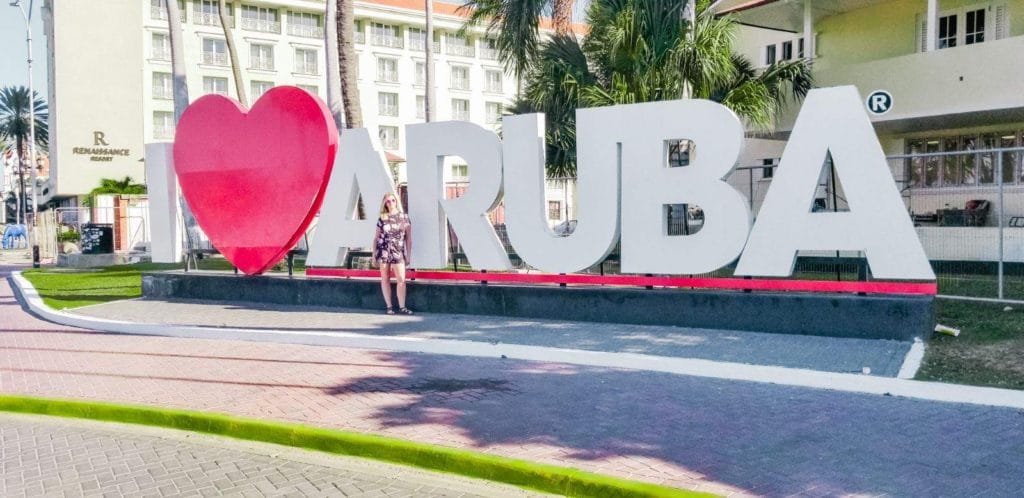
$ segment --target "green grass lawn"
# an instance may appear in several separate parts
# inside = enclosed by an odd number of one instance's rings
[[[928,343],[923,364],[917,375],[916,379],[1016,389],[1024,389],[1024,307],[1014,306],[1012,311],[1004,311],[1005,305],[939,299],[937,303],[938,323],[962,329],[958,337],[936,334]]]

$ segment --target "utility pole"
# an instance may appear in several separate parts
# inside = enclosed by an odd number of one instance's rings
[[[29,145],[29,152],[30,178],[32,194],[32,253],[33,267],[38,268],[40,264],[40,259],[38,233],[38,215],[39,209],[38,205],[37,184],[38,168],[36,161],[35,114],[34,110],[35,98],[33,83],[32,65],[33,61],[32,52],[32,40],[31,23],[34,0],[30,0],[27,13],[20,0],[12,0],[9,5],[18,7],[22,14],[26,25],[29,100],[28,104],[30,136]],[[19,157],[22,151],[18,151]]]

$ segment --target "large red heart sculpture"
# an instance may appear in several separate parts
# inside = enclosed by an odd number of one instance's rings
[[[337,129],[326,105],[315,96],[299,88],[283,86],[273,88],[263,95],[248,112],[235,100],[219,95],[205,95],[190,105],[177,125],[174,147],[174,168],[184,196],[198,223],[218,250],[238,269],[248,275],[263,273],[283,258],[302,236],[321,205],[334,162],[338,139]]]

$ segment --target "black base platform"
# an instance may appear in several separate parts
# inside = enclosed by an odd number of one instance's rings
[[[589,287],[530,286],[468,283],[441,283],[414,281],[408,284],[408,307],[419,312],[491,315],[546,319],[650,325],[662,325],[729,330],[906,341],[930,336],[935,323],[934,297],[929,296],[861,295]],[[200,272],[152,272],[143,275],[143,294],[145,298],[213,300],[383,310],[379,281],[359,279],[265,276],[252,277],[228,274]]]

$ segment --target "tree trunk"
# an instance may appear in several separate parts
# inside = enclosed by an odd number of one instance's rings
[[[238,98],[243,107],[248,108],[248,103],[247,99],[240,67],[238,61],[237,53],[233,37],[231,25],[231,18],[228,14],[226,0],[219,0],[218,10],[228,52]]]
[[[571,33],[571,28],[573,9],[573,0],[555,0],[553,6],[552,23],[557,35],[567,35]]]
[[[185,66],[180,10],[176,0],[164,0],[168,16],[169,35],[171,47],[171,54],[175,123],[179,121],[182,115],[189,104],[189,99]]]
[[[337,27],[338,32],[339,74],[342,88],[346,128],[362,128],[361,108],[357,80],[357,71],[356,67],[357,61],[354,48],[354,0],[336,0],[338,4]]]
[[[424,115],[426,123],[434,121],[435,93],[434,78],[435,80],[433,54],[433,10],[432,6],[433,0],[425,0],[425,20],[426,24],[425,37],[425,78]]]
[[[339,28],[336,2],[329,0],[326,2],[325,21],[325,64],[327,92],[327,103],[335,123],[339,131],[344,128],[343,101],[339,68],[339,45],[338,36]]]
[[[695,42],[696,8],[695,0],[685,0],[681,15],[686,24],[686,37],[691,44]],[[687,99],[692,98],[693,92],[692,83],[688,80],[684,80],[682,91],[682,98]]]
[[[16,137],[16,157],[18,161],[18,169],[19,195],[17,199],[17,210],[16,221],[20,226],[27,218],[27,209],[26,188],[24,176],[24,157],[23,152],[24,142],[22,134],[19,133]]]

